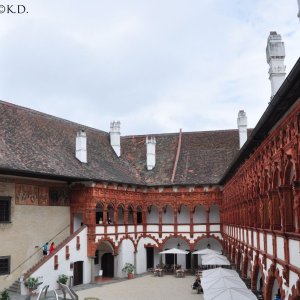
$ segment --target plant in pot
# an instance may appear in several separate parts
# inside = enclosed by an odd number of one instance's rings
[[[68,280],[68,276],[64,274],[62,274],[58,276],[58,281],[59,283],[66,284]]]
[[[25,283],[25,285],[28,289],[30,294],[32,294],[34,290],[36,290],[41,283],[38,278],[33,277],[29,277],[25,282],[24,285]]]
[[[3,290],[0,294],[0,300],[10,300],[10,298],[9,294],[7,290]]]
[[[127,273],[128,277],[128,279],[132,279],[133,278],[134,266],[134,265],[130,263],[126,263],[122,270],[123,272]]]

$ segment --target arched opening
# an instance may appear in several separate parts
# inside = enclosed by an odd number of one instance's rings
[[[96,224],[102,224],[103,222],[103,205],[101,203],[97,203],[96,207],[96,211],[95,220]]]
[[[274,278],[274,280],[272,290],[271,299],[275,299],[275,296],[278,296],[277,299],[280,299],[281,291],[279,287],[278,282],[276,278]]]
[[[134,213],[133,208],[130,204],[128,207],[128,224],[130,225],[134,224]]]
[[[118,207],[118,224],[119,224],[123,225],[124,223],[124,209],[123,205],[120,204]]]
[[[148,205],[147,212],[147,224],[158,224],[159,222],[159,213],[158,208],[154,205],[150,205],[149,207]]]
[[[112,204],[109,204],[107,208],[107,222],[108,224],[112,224],[114,219],[114,208]]]
[[[185,205],[181,205],[178,209],[177,220],[178,224],[189,224],[190,222],[190,212],[187,206]]]
[[[199,250],[210,249],[215,250],[221,252],[223,252],[223,248],[220,242],[216,239],[212,237],[205,237],[196,242],[195,247],[194,246],[195,251]],[[193,255],[194,265],[195,268],[201,267],[199,266],[202,265],[202,255]]]
[[[194,224],[206,224],[206,212],[205,207],[201,205],[197,205],[194,210],[194,214],[193,217]]]
[[[162,224],[174,224],[174,211],[172,207],[168,205],[163,208],[162,219]]]
[[[94,265],[94,275],[96,280],[100,278],[102,277],[100,276],[107,277],[114,277],[114,252],[112,247],[110,243],[106,241],[102,241],[98,246],[95,252]]]
[[[285,177],[285,184],[290,187],[289,192],[285,194],[285,200],[284,204],[285,210],[284,208],[285,220],[285,230],[291,232],[295,231],[296,226],[296,215],[294,211],[294,203],[293,186],[292,188],[293,183],[293,179],[295,175],[295,171],[292,162],[290,161],[287,166],[286,168]]]
[[[220,223],[220,219],[219,206],[217,205],[213,205],[210,207],[209,218],[209,223]]]
[[[142,208],[143,207],[139,206],[137,208],[137,224],[141,224],[143,223],[143,219]]]
[[[184,250],[189,252],[190,253],[186,255],[182,254],[163,254],[162,256],[162,260],[165,265],[172,271],[172,267],[174,267],[174,264],[177,265],[177,268],[182,267],[180,268],[186,269],[190,269],[191,267],[191,257],[190,248],[187,242],[183,239],[179,237],[180,238],[171,238],[167,240],[163,246],[163,250],[169,250],[167,249],[177,248],[181,250]]]

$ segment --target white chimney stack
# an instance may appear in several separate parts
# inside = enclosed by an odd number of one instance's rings
[[[240,147],[241,149],[247,139],[247,118],[246,114],[244,110],[240,110],[238,114],[237,125],[238,125],[239,135],[239,139]]]
[[[147,161],[147,168],[148,170],[152,170],[155,166],[156,160],[156,141],[155,137],[149,137],[151,138],[146,137]]]
[[[284,43],[281,39],[281,35],[274,31],[271,31],[268,38],[266,52],[267,63],[270,65],[269,72],[269,78],[271,82],[271,99],[275,95],[285,79],[285,74],[286,66],[284,65],[285,51]]]
[[[112,121],[110,124],[110,141],[111,145],[115,152],[118,157],[120,157],[121,153],[120,138],[121,133],[120,132],[120,121]]]
[[[77,132],[76,139],[76,157],[79,161],[83,163],[87,163],[87,139],[86,134],[84,130],[81,130]]]

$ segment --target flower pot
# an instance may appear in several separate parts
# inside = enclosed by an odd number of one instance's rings
[[[133,273],[128,273],[128,279],[133,279],[134,277]]]

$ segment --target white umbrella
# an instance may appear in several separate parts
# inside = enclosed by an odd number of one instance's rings
[[[238,273],[236,271],[222,268],[216,268],[214,269],[206,270],[202,272],[203,279],[204,278],[213,277],[215,278],[224,277],[239,277]]]
[[[219,251],[214,250],[206,248],[207,249],[198,250],[193,252],[192,254],[198,254],[202,255],[211,254],[221,254],[221,252]]]
[[[226,258],[224,259],[225,258],[215,257],[211,257],[206,259],[203,258],[202,263],[202,265],[230,265],[230,263]]]
[[[249,290],[248,289],[240,288],[231,288],[229,289],[215,289],[207,290],[204,294],[204,300],[225,300],[223,299],[230,300],[257,300],[256,296]]]
[[[203,255],[202,258],[204,260],[205,260],[217,257],[218,258],[222,259],[226,259],[227,261],[227,257],[223,255],[219,254],[205,254],[207,255]]]
[[[201,281],[201,284],[203,288],[204,292],[206,292],[206,290],[214,289],[242,288],[248,289],[247,288],[244,282],[238,277],[209,277],[205,278],[203,277]]]
[[[183,250],[182,250],[175,248],[174,248],[160,252],[160,254],[174,254],[174,273],[175,271],[175,255],[178,254],[182,254],[186,255],[190,252]]]

